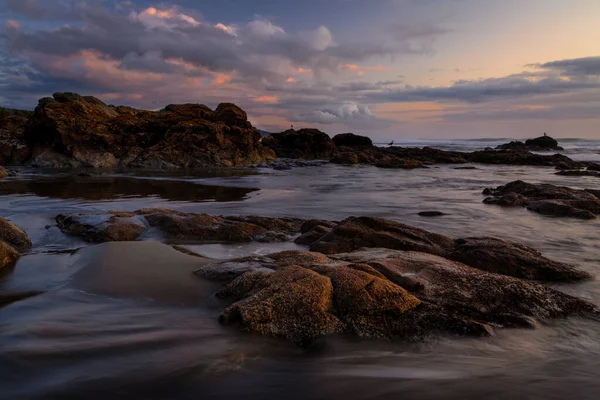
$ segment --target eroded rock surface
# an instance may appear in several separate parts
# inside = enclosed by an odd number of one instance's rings
[[[273,133],[263,138],[262,144],[272,149],[278,157],[294,159],[305,159],[309,160],[314,159],[328,160],[333,157],[336,152],[336,146],[332,139],[325,133],[316,129],[303,129],[297,130],[292,129],[278,133]]]
[[[524,142],[518,141],[512,141],[509,143],[498,146],[497,149],[506,149],[536,151],[564,151],[564,149],[558,145],[558,141],[554,139],[549,136],[541,136],[534,139],[529,139]]]
[[[2,217],[0,217],[0,240],[1,240],[18,249],[24,249],[29,248],[33,245],[27,234],[20,228],[8,221]]]
[[[124,241],[132,241],[137,239],[151,227],[156,228],[169,237],[185,240],[214,241],[221,242],[248,242],[252,241],[267,242],[284,242],[289,240],[291,236],[298,232],[303,221],[290,218],[275,218],[255,216],[241,216],[222,217],[206,214],[184,213],[172,210],[162,209],[142,209],[132,213],[115,211],[104,213],[80,213],[68,215],[60,215],[56,217],[59,228],[65,233],[81,237],[85,240],[91,242]]]
[[[358,251],[327,256],[313,253],[291,252],[278,253],[252,259],[244,258],[206,266],[196,273],[203,277],[229,283],[216,295],[234,302],[221,313],[222,323],[237,325],[243,330],[305,343],[317,338],[333,334],[348,334],[362,338],[421,340],[429,335],[443,333],[480,336],[493,334],[494,328],[534,327],[551,319],[574,315],[587,315],[599,313],[594,305],[536,283],[484,271],[431,254],[383,249],[364,249]],[[235,273],[220,274],[221,270]]]
[[[600,212],[600,199],[592,193],[594,191],[575,189],[547,184],[531,184],[519,180],[496,188],[484,189],[483,194],[492,196],[485,199],[483,203],[490,204],[495,204],[505,206],[525,206],[530,210],[546,215],[577,218],[584,219],[594,219]]]

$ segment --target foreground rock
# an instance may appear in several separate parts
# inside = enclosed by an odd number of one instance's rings
[[[1,240],[16,248],[20,250],[30,248],[32,245],[32,243],[28,236],[22,229],[11,223],[2,217],[0,217],[0,240]]]
[[[114,241],[135,241],[151,227],[155,227],[164,234],[172,238],[183,240],[216,241],[221,242],[281,242],[288,241],[290,236],[299,232],[302,221],[295,219],[288,219],[253,216],[240,216],[222,217],[205,214],[188,214],[176,211],[164,209],[143,209],[131,213],[114,211],[105,213],[80,213],[68,215],[60,215],[56,217],[58,227],[64,232],[68,234],[81,237],[87,241],[96,243]]]
[[[518,141],[513,141],[509,143],[498,146],[496,149],[511,150],[544,151],[564,151],[564,149],[558,145],[558,141],[548,136],[543,136],[533,139],[526,140],[525,143]]]
[[[525,206],[530,210],[546,215],[577,218],[582,219],[594,219],[600,212],[600,199],[590,191],[574,189],[547,184],[530,184],[519,180],[496,188],[485,189],[482,194],[490,196],[485,199],[483,203],[490,204],[495,204],[505,206]]]
[[[231,281],[216,295],[234,302],[221,313],[221,323],[238,325],[244,331],[284,338],[304,344],[317,338],[333,334],[347,334],[361,338],[421,340],[430,335],[442,333],[482,336],[492,335],[495,328],[534,327],[551,319],[575,315],[585,316],[599,313],[594,305],[538,284],[487,272],[431,254],[380,249],[370,249],[327,257],[313,253],[275,254],[254,259],[251,263],[247,258],[205,266],[198,274],[205,277]],[[219,271],[236,271],[228,275]]]
[[[508,275],[521,278],[548,281],[576,281],[590,278],[590,274],[578,270],[571,265],[547,259],[538,252],[528,247],[494,238],[485,237],[479,238],[453,239],[443,235],[433,233],[393,221],[368,217],[345,219],[310,245],[310,250],[327,254],[350,252],[366,247],[375,248],[384,248],[407,251],[416,251],[440,256],[459,261],[484,271]]]
[[[24,132],[24,137],[33,155],[31,162],[32,166],[49,167],[141,167],[164,168],[222,166],[242,166],[271,161],[275,158],[273,153],[260,144],[261,134],[248,122],[246,113],[237,106],[227,103],[220,104],[214,111],[205,106],[196,104],[170,105],[159,111],[144,111],[122,106],[108,106],[96,98],[69,93],[57,93],[51,98],[41,99],[33,114],[27,121]]]
[[[263,138],[262,143],[263,145],[272,149],[278,157],[294,159],[304,159],[309,160],[313,159],[324,160],[328,160],[333,157],[336,152],[336,146],[332,139],[325,133],[315,129],[303,129],[297,130],[292,129],[279,133],[272,133],[268,136]]]
[[[0,275],[4,270],[12,268],[20,257],[20,255],[18,251],[8,244],[0,240]]]

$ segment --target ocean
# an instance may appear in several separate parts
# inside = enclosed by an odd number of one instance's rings
[[[306,350],[286,342],[241,333],[218,323],[219,305],[210,300],[210,287],[189,291],[190,266],[180,260],[169,245],[178,244],[210,258],[223,259],[301,248],[293,243],[267,244],[255,243],[237,244],[178,242],[154,233],[143,236],[140,243],[125,243],[119,246],[96,246],[62,233],[55,225],[54,216],[67,213],[163,207],[188,212],[203,212],[222,215],[263,215],[336,220],[361,215],[384,217],[454,237],[493,236],[530,245],[550,258],[563,261],[600,276],[599,221],[547,217],[519,208],[505,208],[483,204],[482,190],[518,180],[600,190],[600,178],[559,176],[548,167],[475,165],[475,170],[458,170],[455,165],[436,165],[427,169],[397,170],[327,164],[283,171],[267,169],[241,169],[169,172],[161,171],[86,171],[91,177],[81,177],[78,171],[52,171],[18,167],[18,174],[0,181],[0,214],[25,230],[35,244],[19,261],[12,273],[0,276],[0,290],[44,290],[48,293],[0,309],[0,399],[271,399],[386,399],[391,398],[460,399],[596,399],[600,390],[600,322],[575,318],[554,321],[536,330],[500,330],[491,338],[439,337],[423,343],[360,341],[344,338],[329,339]],[[403,146],[426,146],[461,151],[495,147],[508,139],[396,142]],[[578,160],[596,160],[600,155],[600,142],[581,140],[560,140],[567,155]],[[552,285],[556,288],[600,305],[600,280],[581,283]],[[78,271],[89,265],[106,272],[82,284]],[[422,218],[419,211],[438,210],[448,215],[438,218]],[[144,278],[117,274],[124,270],[144,271]]]

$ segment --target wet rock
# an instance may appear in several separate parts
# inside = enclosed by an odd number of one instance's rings
[[[488,149],[481,151],[477,151],[469,153],[465,153],[465,158],[472,162],[487,164],[522,165],[545,166],[551,166],[571,169],[584,168],[587,164],[583,162],[574,161],[566,156],[560,154],[548,155],[541,155],[532,153],[526,150],[497,150]]]
[[[339,134],[333,137],[333,141],[337,147],[372,147],[373,145],[372,141],[369,137],[357,135],[352,133],[342,133],[344,134]]]
[[[452,252],[448,257],[452,259],[484,271],[530,280],[569,282],[590,279],[591,275],[583,271],[578,270],[574,266],[545,258],[537,251],[529,247],[495,238],[484,237],[480,238],[473,238],[457,239]]]
[[[548,136],[542,136],[537,138],[528,140],[524,143],[520,141],[512,141],[509,143],[498,146],[496,149],[513,150],[541,151],[565,151],[562,147],[558,146],[558,142],[554,139]]]
[[[6,178],[9,174],[9,173],[4,167],[0,166],[0,180]]]
[[[600,177],[600,172],[587,169],[589,170],[562,170],[556,173],[556,175],[567,176],[585,176]]]
[[[24,138],[24,132],[27,121],[32,113],[29,111],[10,109],[0,107],[0,165],[19,165],[24,164],[27,159],[31,156],[31,150],[28,146]]]
[[[10,292],[0,291],[0,308],[16,302],[42,294],[44,292],[38,291],[30,291]]]
[[[417,160],[409,159],[387,158],[379,161],[374,165],[379,168],[403,169],[407,169],[424,168],[423,162]]]
[[[27,122],[24,131],[24,137],[28,146],[34,152],[30,165],[44,167],[141,167],[164,168],[219,166],[240,166],[272,161],[275,157],[271,150],[263,148],[259,141],[262,136],[247,120],[246,113],[233,104],[220,104],[214,112],[204,105],[192,104],[170,105],[159,111],[145,111],[122,106],[109,106],[92,96],[82,96],[72,93],[56,93],[53,97],[40,100],[38,106]]]
[[[472,166],[463,166],[461,167],[455,167],[452,169],[457,170],[476,170],[479,168]]]
[[[594,305],[544,286],[512,277],[487,272],[453,261],[430,254],[382,249],[370,249],[324,257],[316,264],[303,262],[303,266],[278,262],[278,257],[271,255],[255,261],[257,265],[232,279],[217,295],[234,302],[221,313],[220,322],[227,324],[235,324],[245,331],[283,338],[303,344],[323,336],[334,334],[348,334],[362,338],[421,340],[431,335],[446,334],[485,336],[493,334],[494,328],[534,327],[551,319],[574,315],[587,316],[600,312]],[[239,268],[228,266],[230,270],[241,271],[248,260],[242,259],[228,262],[241,264]],[[306,261],[319,256],[296,253],[293,258]],[[284,260],[291,261],[291,257],[283,256]]]
[[[595,214],[585,208],[592,208],[593,208],[597,214],[600,210],[600,205],[597,201],[574,202],[570,200],[540,200],[528,204],[527,209],[536,212],[540,214],[561,217],[569,217],[589,220],[596,218]],[[571,204],[577,204],[584,207],[582,208],[577,208]]]
[[[65,233],[71,235],[80,237],[89,242],[98,243],[114,241],[134,241],[140,237],[148,228],[148,224],[144,218],[132,213],[120,212],[112,212],[101,214],[87,214],[79,213],[67,215],[59,215],[55,218],[59,228]]]
[[[0,273],[7,269],[12,268],[20,257],[20,255],[18,251],[8,244],[0,240]]]
[[[424,217],[433,217],[442,216],[446,215],[446,214],[440,211],[421,211],[423,212],[419,212],[418,215]]]
[[[341,152],[337,154],[330,160],[331,163],[343,165],[356,165],[361,163],[361,158],[360,160],[359,155],[353,152]]]
[[[389,220],[369,217],[347,218],[336,226],[319,240],[310,246],[310,250],[327,254],[349,252],[364,247],[381,247],[409,251],[419,251],[433,254],[444,255],[452,248],[453,240],[446,236],[437,234]]]
[[[151,226],[159,228],[165,233],[173,237],[184,239],[208,241],[243,242],[257,241],[262,242],[284,242],[289,240],[289,235],[297,232],[301,224],[301,220],[291,219],[280,219],[254,216],[240,217],[222,217],[205,214],[187,214],[171,210],[157,209],[144,209],[135,213],[144,216]]]
[[[485,199],[483,203],[490,204],[494,204],[506,206],[526,206],[529,210],[537,212],[544,215],[578,218],[583,219],[594,219],[596,214],[600,214],[600,199],[588,190],[581,190],[547,184],[530,184],[519,180],[496,188],[489,188],[484,190],[483,194],[492,196]]]
[[[317,159],[328,160],[332,158],[336,152],[336,147],[333,141],[327,134],[316,129],[305,129],[295,130],[291,129],[280,133],[274,133],[262,139],[262,144],[272,149],[278,157],[294,159]]]
[[[22,229],[11,223],[2,217],[0,217],[0,240],[1,240],[18,249],[24,249],[32,247],[32,243],[28,236]]]
[[[306,245],[308,246],[320,240],[323,236],[331,231],[332,227],[328,225],[315,225],[309,230],[303,233],[295,239],[294,243],[301,245]]]

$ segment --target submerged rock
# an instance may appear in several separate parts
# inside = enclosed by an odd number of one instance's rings
[[[529,210],[537,212],[544,215],[578,218],[583,219],[594,219],[600,212],[600,199],[588,190],[581,190],[547,184],[530,184],[519,180],[496,188],[489,188],[484,190],[483,194],[492,196],[485,199],[483,203],[490,204],[496,204],[506,206],[526,206]]]
[[[294,159],[305,159],[309,160],[314,159],[328,160],[333,157],[336,152],[336,146],[332,139],[325,133],[316,129],[305,129],[295,130],[291,129],[280,133],[272,133],[268,136],[263,138],[262,144],[272,149],[278,157]]]
[[[419,212],[418,215],[424,217],[435,217],[442,216],[446,215],[446,214],[440,211],[421,211],[423,212]]]
[[[587,176],[600,177],[600,172],[593,170],[589,170],[589,166],[587,170],[563,170],[556,173],[556,175],[567,176]]]
[[[278,253],[255,259],[252,268],[248,268],[248,259],[231,260],[225,263],[228,270],[235,270],[236,274],[228,276],[232,280],[218,293],[219,297],[230,299],[234,303],[221,313],[221,323],[237,325],[244,331],[284,338],[299,343],[306,343],[317,338],[333,334],[349,334],[362,338],[421,340],[432,334],[446,333],[477,336],[493,334],[493,328],[534,327],[551,319],[575,315],[598,314],[597,308],[592,304],[538,284],[511,277],[491,273],[430,254],[382,249],[370,249],[324,257],[309,253],[303,256],[298,251],[294,256],[300,264],[289,263],[290,257]]]
[[[0,308],[16,302],[42,294],[44,292],[38,291],[21,291],[15,292],[11,291],[11,292],[0,291]]]

